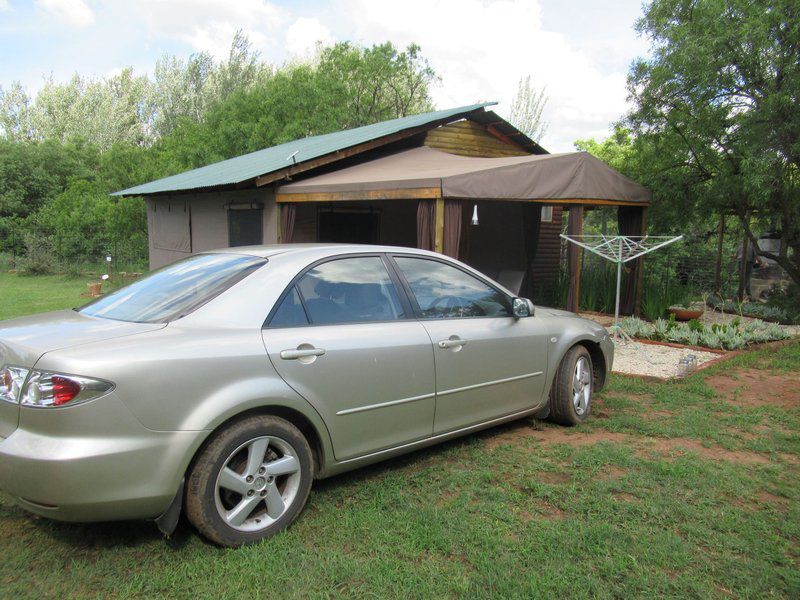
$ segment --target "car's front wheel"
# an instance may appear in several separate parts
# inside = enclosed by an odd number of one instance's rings
[[[569,349],[563,359],[555,376],[551,390],[549,418],[558,424],[570,426],[580,424],[586,420],[590,412],[594,380],[591,356],[587,349],[581,345],[576,345]]]
[[[252,416],[237,422],[219,432],[202,451],[190,470],[186,495],[186,512],[191,523],[209,540],[224,546],[237,546],[255,542],[273,535],[293,522],[303,509],[310,490],[313,477],[313,457],[308,441],[296,427],[284,419],[271,416]]]

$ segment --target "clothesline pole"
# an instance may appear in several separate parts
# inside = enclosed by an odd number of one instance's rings
[[[621,299],[621,289],[622,267],[625,262],[629,262],[665,246],[681,240],[684,236],[617,236],[610,238],[605,235],[568,235],[560,234],[560,237],[567,241],[593,253],[617,265],[617,273],[614,323],[613,327],[615,334],[622,333],[618,325]]]
[[[620,303],[621,287],[622,265],[623,264],[622,257],[622,238],[620,238],[619,242],[617,262],[617,270],[616,291],[615,308],[614,327],[616,331],[618,323]]]

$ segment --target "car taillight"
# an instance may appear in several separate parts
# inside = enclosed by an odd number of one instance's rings
[[[30,370],[18,367],[4,366],[0,374],[0,400],[12,403],[18,403],[21,390]]]
[[[112,390],[114,386],[109,382],[89,378],[81,376],[58,374],[33,370],[28,378],[19,401],[21,405],[35,407],[57,407],[82,402],[96,398]]]
[[[81,386],[77,381],[61,376],[52,376],[53,394],[53,405],[59,406],[67,403],[74,399],[81,391]]]

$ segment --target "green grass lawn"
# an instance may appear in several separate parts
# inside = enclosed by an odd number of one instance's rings
[[[0,321],[16,317],[43,312],[78,307],[88,303],[92,299],[87,296],[88,290],[87,284],[91,281],[98,281],[97,277],[88,276],[78,277],[63,275],[31,276],[0,271]],[[116,280],[103,283],[102,290],[106,292],[122,285],[129,283],[131,279]]]
[[[80,296],[88,291],[87,284],[89,279],[72,278],[64,275],[40,276],[25,276],[12,273],[0,272],[0,320],[41,312],[76,307],[87,303],[91,299]]]
[[[152,523],[64,524],[33,517],[0,495],[0,589],[3,597],[146,597],[283,598],[572,597],[800,597],[800,342],[748,351],[679,382],[651,383],[635,378],[613,377],[607,389],[596,398],[591,421],[582,427],[567,429],[525,420],[315,484],[306,511],[292,528],[258,546],[226,551],[205,543],[185,522],[167,542]],[[55,300],[33,302],[31,280],[2,276],[3,302],[0,315],[55,307]],[[70,306],[84,282],[66,283],[62,305]],[[42,280],[39,290],[46,292],[60,280]],[[14,304],[5,298],[9,284],[16,287]]]

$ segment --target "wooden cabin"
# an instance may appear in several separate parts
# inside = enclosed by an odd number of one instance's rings
[[[147,202],[151,268],[157,268],[193,253],[217,248],[261,244],[313,242],[375,243],[432,249],[463,260],[515,291],[534,296],[537,286],[552,286],[558,276],[564,211],[571,212],[571,232],[580,231],[584,207],[613,204],[636,216],[631,225],[641,230],[650,193],[585,153],[551,154],[486,107],[482,104],[406,117],[325,135],[298,140],[117,192],[121,196],[144,196]]]

